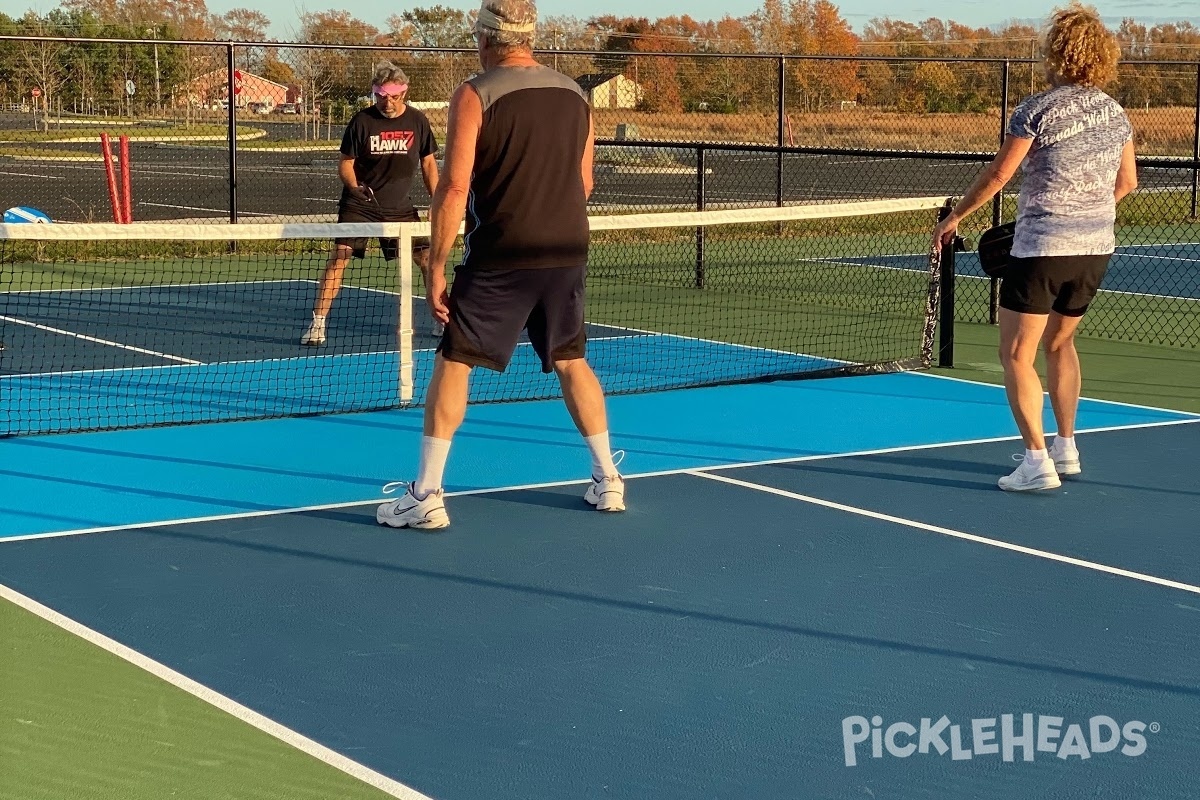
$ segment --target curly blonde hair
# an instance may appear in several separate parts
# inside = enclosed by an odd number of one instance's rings
[[[1115,78],[1121,50],[1115,37],[1104,25],[1094,8],[1074,1],[1069,7],[1055,9],[1043,41],[1043,56],[1049,73],[1069,83],[1099,88],[1104,86]]]

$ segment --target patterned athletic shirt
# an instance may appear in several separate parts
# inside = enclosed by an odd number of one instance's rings
[[[1024,176],[1019,195],[1017,223],[1012,255],[1018,257],[1112,254],[1115,248],[1114,224],[1115,214],[1114,188],[1124,146],[1132,138],[1132,127],[1123,109],[1113,98],[1096,88],[1065,84],[1032,96],[1020,104],[1011,117],[1007,132],[1012,136],[1035,140],[1021,168]]]

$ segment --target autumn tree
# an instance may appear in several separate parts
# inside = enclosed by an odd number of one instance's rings
[[[438,5],[427,8],[416,7],[387,18],[389,40],[395,44],[401,46],[442,47],[471,47],[475,44],[472,37],[473,17],[463,10]]]
[[[264,41],[267,37],[267,29],[270,24],[269,18],[261,12],[246,8],[235,8],[218,17],[214,18],[213,25],[216,36],[223,39],[245,42]],[[246,71],[259,74],[263,71],[266,54],[262,48],[239,47],[237,51],[238,64]]]
[[[440,5],[408,9],[387,19],[387,31],[384,38],[396,46],[474,48],[472,33],[476,12],[468,12]],[[409,74],[412,81],[409,95],[415,99],[441,101],[448,100],[457,86],[477,68],[477,60],[473,54],[409,53],[395,59]]]
[[[347,104],[368,92],[376,58],[368,51],[333,48],[298,48],[286,50],[285,56],[302,90],[304,120],[319,125],[320,117],[314,110],[324,102],[337,101]],[[380,44],[380,35],[376,28],[344,11],[326,11],[302,14],[299,40],[310,43],[365,45]],[[305,124],[306,138],[309,125]]]

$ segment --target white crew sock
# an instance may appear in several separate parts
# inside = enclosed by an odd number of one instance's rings
[[[420,459],[417,478],[413,487],[414,496],[419,500],[423,500],[431,493],[442,487],[443,476],[451,444],[450,440],[441,439],[428,436],[422,436]]]
[[[591,454],[592,464],[592,476],[597,479],[607,476],[614,476],[618,474],[613,458],[609,440],[609,431],[604,432],[584,438]]]
[[[1037,466],[1041,464],[1049,458],[1048,451],[1045,449],[1034,450],[1026,449],[1024,459],[1025,462],[1031,466]]]
[[[1077,449],[1074,437],[1065,438],[1056,435],[1052,445],[1055,449],[1060,451],[1067,450],[1073,450]]]

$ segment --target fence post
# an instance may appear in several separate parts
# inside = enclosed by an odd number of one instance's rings
[[[1005,60],[1002,65],[1001,86],[1001,107],[999,141],[1001,147],[1004,142],[1009,112],[1009,106],[1008,97],[1011,73],[1011,65],[1009,61]],[[999,281],[992,277],[989,281],[989,306],[988,315],[989,323],[995,325],[998,321],[998,297]],[[992,218],[993,227],[1001,224],[1002,220],[1004,192],[1002,188],[996,195],[993,201]],[[1031,70],[1035,67],[1031,63]]]
[[[706,166],[705,153],[707,148],[702,144],[697,144],[696,149],[696,210],[701,212],[705,210],[706,204],[706,182],[705,178]],[[705,285],[705,259],[704,255],[705,235],[705,230],[703,226],[696,226],[696,242],[695,285],[696,289],[703,289]]]
[[[941,249],[940,266],[940,281],[938,367],[954,367],[955,301],[956,268],[955,261],[955,251],[962,244],[957,234],[950,243],[944,243]],[[949,201],[938,211],[938,222],[943,220],[952,212],[953,204]]]
[[[777,79],[778,97],[777,120],[777,147],[782,149],[777,153],[776,178],[776,199],[777,207],[784,207],[784,159],[782,148],[786,145],[785,133],[786,111],[785,93],[786,89],[786,57],[780,54],[777,64]]]
[[[237,223],[237,158],[236,135],[236,86],[235,49],[234,44],[231,40],[227,45],[226,51],[227,61],[227,98],[228,151],[229,167],[228,177],[229,187],[229,223]]]
[[[1197,65],[1196,78],[1195,112],[1194,129],[1192,178],[1191,201],[1191,212],[1190,219],[1195,222],[1198,217],[1198,194],[1200,194],[1200,65]]]

